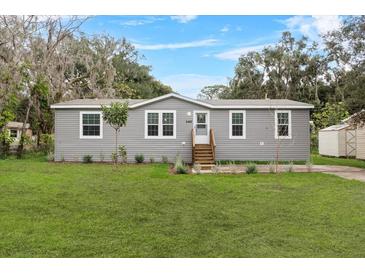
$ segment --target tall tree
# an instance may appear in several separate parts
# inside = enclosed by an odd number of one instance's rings
[[[132,45],[126,39],[116,39],[107,35],[87,36],[80,32],[80,26],[88,18],[73,16],[60,17],[56,16],[0,16],[0,112],[9,105],[15,111],[16,119],[23,122],[24,126],[29,122],[38,135],[53,132],[53,116],[50,108],[51,104],[67,100],[81,98],[150,98],[173,91],[170,87],[164,85],[151,76],[149,67],[141,65],[138,62],[141,57]],[[19,156],[23,151],[20,145]],[[12,105],[15,100],[17,102],[16,106]]]
[[[229,89],[220,97],[232,98],[261,99],[267,96],[271,98],[284,98],[298,100],[320,104],[320,92],[321,88],[324,84],[324,75],[326,68],[326,63],[323,58],[318,52],[317,43],[309,43],[305,37],[297,40],[292,36],[290,32],[283,32],[282,37],[276,45],[269,46],[258,52],[250,52],[241,56],[235,68],[235,74],[229,85]]]
[[[206,99],[210,100],[215,99],[225,98],[227,96],[228,98],[230,93],[230,89],[228,86],[222,85],[213,85],[211,86],[207,86],[203,88],[198,96],[199,99]]]
[[[328,56],[328,62],[333,64],[329,68],[332,76],[331,80],[336,88],[336,94],[339,100],[346,102],[351,113],[359,111],[365,107],[365,22],[365,16],[351,16],[346,19],[340,29],[330,33],[324,37]]]

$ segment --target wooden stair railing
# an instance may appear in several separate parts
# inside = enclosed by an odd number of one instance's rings
[[[209,166],[210,167],[214,165],[215,163],[216,149],[216,145],[214,131],[213,129],[210,129],[209,143],[207,144],[196,144],[196,133],[195,129],[192,129],[191,133],[192,139],[192,162],[193,164],[198,163],[204,166],[205,167]]]
[[[195,160],[195,128],[193,128],[191,133],[192,135],[192,161],[194,164]]]
[[[215,160],[215,151],[216,145],[215,141],[214,130],[212,129],[210,129],[210,144],[213,156],[214,162]]]

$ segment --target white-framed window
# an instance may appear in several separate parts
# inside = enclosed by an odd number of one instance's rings
[[[102,112],[100,111],[81,111],[80,114],[80,139],[102,139],[103,137],[103,123]]]
[[[229,138],[232,139],[245,139],[246,137],[246,111],[242,110],[230,110],[229,113]]]
[[[291,111],[289,110],[276,110],[275,113],[275,139],[290,139],[292,138],[291,129]]]
[[[176,139],[176,110],[145,110],[145,139]]]

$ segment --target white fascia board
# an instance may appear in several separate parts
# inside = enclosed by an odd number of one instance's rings
[[[282,105],[278,106],[268,105],[259,105],[261,106],[253,105],[239,105],[231,106],[233,105],[228,105],[226,106],[214,106],[211,108],[218,109],[311,109],[315,107],[313,106],[294,106]]]
[[[130,108],[137,108],[144,105],[152,103],[158,101],[166,99],[172,97],[176,98],[189,102],[200,105],[210,108],[214,108],[215,107],[210,104],[206,103],[195,100],[175,93],[171,93],[161,96],[148,100],[135,104],[131,105]]]
[[[101,107],[101,105],[59,105],[55,104],[57,105],[51,105],[51,109],[81,109],[79,108],[83,109],[87,108],[88,109],[100,109]]]
[[[204,104],[204,105],[199,102],[195,101],[193,102],[206,107],[213,109],[312,109],[315,107],[313,106],[286,106],[282,105],[278,106],[274,106],[270,105],[271,106],[263,105],[259,106],[251,105],[237,105],[233,106],[231,105],[219,106],[215,106]],[[51,105],[51,109],[100,109],[102,105]],[[138,107],[142,105],[133,105],[129,106],[130,110]]]

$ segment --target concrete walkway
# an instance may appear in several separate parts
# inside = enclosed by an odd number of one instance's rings
[[[312,172],[323,172],[323,173],[336,175],[343,178],[347,179],[351,179],[358,180],[364,182],[365,182],[365,169],[353,167],[343,166],[339,166],[319,165],[314,165],[312,168]],[[306,166],[305,168],[304,166],[305,170],[307,170]]]
[[[354,167],[342,166],[320,165],[313,165],[311,168],[311,172],[319,172],[336,175],[343,178],[348,179],[352,179],[361,181],[365,182],[365,169],[358,168]],[[220,166],[216,166],[213,170],[201,170],[200,173],[245,173],[246,169],[245,165],[224,165]],[[308,172],[308,167],[305,165],[292,165],[292,172]],[[270,173],[270,166],[266,165],[256,165],[257,169],[259,173]],[[278,172],[280,173],[284,172],[288,172],[289,165],[278,165]]]

